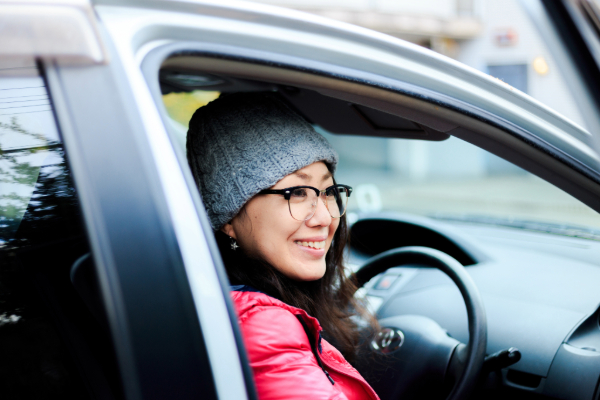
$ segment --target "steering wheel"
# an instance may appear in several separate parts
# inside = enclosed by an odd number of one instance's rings
[[[463,266],[448,254],[431,248],[414,246],[392,249],[371,258],[354,274],[354,280],[359,289],[372,278],[390,268],[408,264],[434,267],[444,272],[456,284],[462,295],[468,314],[469,342],[466,346],[451,337],[434,321],[423,316],[405,315],[378,320],[382,329],[378,336],[362,344],[357,363],[357,368],[370,383],[382,399],[441,398],[450,391],[446,400],[462,400],[467,398],[476,383],[484,361],[487,342],[487,326],[485,312],[478,290]]]

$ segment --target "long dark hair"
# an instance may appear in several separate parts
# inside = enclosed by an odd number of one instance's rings
[[[215,234],[231,284],[236,285],[248,285],[290,305],[304,310],[310,315],[318,319],[323,329],[323,336],[341,352],[348,361],[353,361],[359,340],[360,332],[358,325],[352,317],[358,316],[367,323],[369,333],[374,332],[377,327],[376,319],[367,311],[366,307],[354,298],[357,287],[348,276],[343,266],[344,252],[348,239],[348,228],[345,216],[342,216],[330,248],[326,255],[326,272],[321,279],[307,282],[292,280],[264,261],[248,257],[241,248],[234,251],[231,247],[231,239],[221,231],[217,231]],[[239,212],[244,213],[245,208]]]

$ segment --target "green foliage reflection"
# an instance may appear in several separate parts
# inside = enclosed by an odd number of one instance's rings
[[[26,242],[33,243],[51,224],[57,238],[63,236],[70,228],[71,223],[65,220],[64,215],[79,214],[76,206],[73,187],[71,183],[62,145],[57,141],[48,140],[44,135],[26,130],[19,122],[17,117],[13,116],[10,123],[0,123],[0,127],[3,131],[2,136],[11,135],[11,142],[24,144],[8,148],[0,141],[0,183],[13,190],[0,190],[0,246],[21,245]],[[29,156],[43,152],[56,162],[41,167],[31,164]],[[15,231],[20,227],[19,234],[15,237]],[[71,216],[67,220],[72,221]]]

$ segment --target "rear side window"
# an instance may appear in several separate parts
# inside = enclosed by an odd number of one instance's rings
[[[0,246],[15,245],[16,234],[30,202],[39,177],[44,183],[52,174],[56,177],[61,176],[60,170],[65,168],[62,152],[48,97],[41,78],[37,76],[34,68],[3,71],[7,76],[0,76],[0,171],[1,175],[0,208]]]
[[[89,248],[82,224],[76,192],[71,182],[69,168],[53,115],[47,90],[35,66],[0,69],[0,399],[34,398],[39,399],[83,399],[96,397],[92,393],[112,393],[107,398],[120,398],[120,385],[107,328],[86,304],[71,278],[73,267],[79,260],[89,258]]]

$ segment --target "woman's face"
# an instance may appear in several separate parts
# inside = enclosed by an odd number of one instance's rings
[[[322,278],[326,269],[325,255],[329,249],[335,232],[339,224],[339,218],[333,219],[322,200],[319,200],[314,216],[305,221],[298,221],[291,217],[287,201],[283,195],[267,194],[259,194],[251,199],[234,219],[222,228],[225,233],[236,240],[241,248],[250,256],[264,260],[289,278],[300,281],[312,281]],[[333,177],[323,162],[316,162],[285,177],[270,189],[282,189],[294,186],[312,186],[322,190],[333,185]],[[307,242],[313,242],[313,247],[309,246]]]

